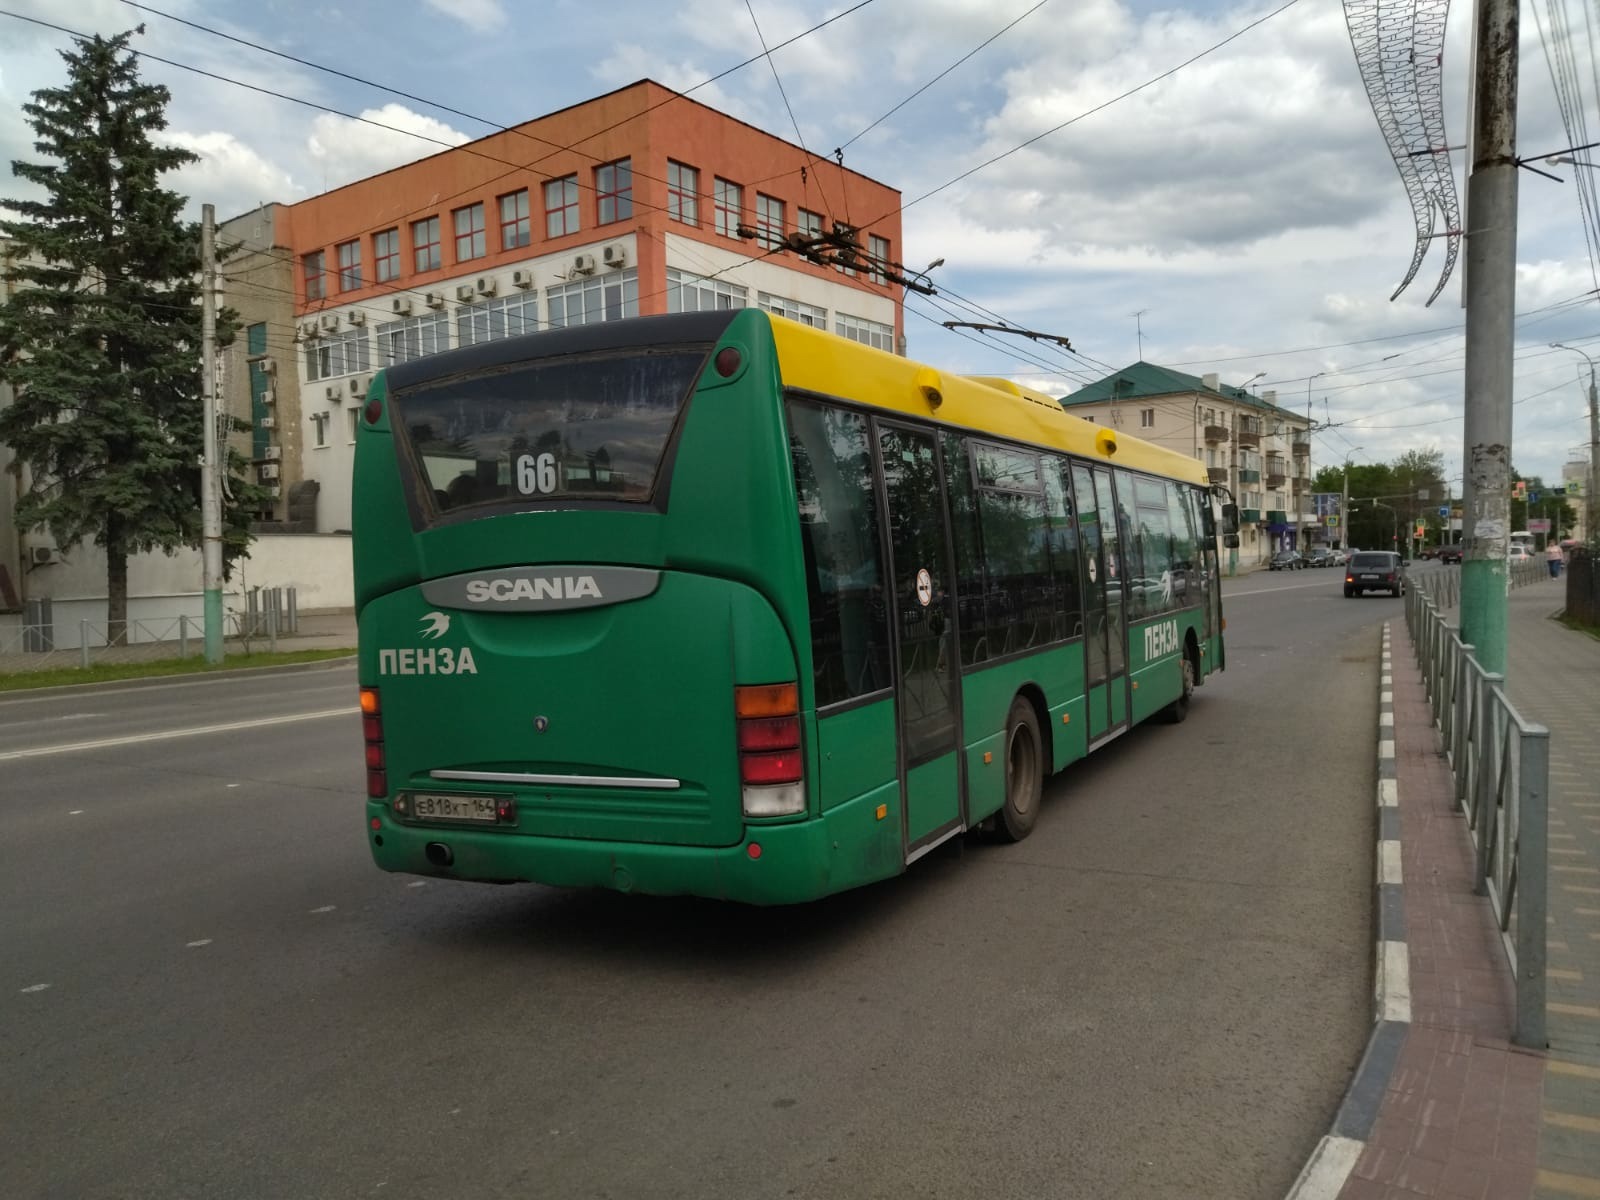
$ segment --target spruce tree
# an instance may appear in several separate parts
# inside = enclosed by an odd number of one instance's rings
[[[104,549],[107,562],[108,642],[125,641],[128,560],[135,553],[200,545],[200,477],[204,425],[200,400],[200,266],[197,227],[181,218],[185,198],[162,184],[162,177],[197,157],[153,137],[166,127],[167,88],[142,81],[126,34],[80,41],[61,55],[68,66],[65,86],[38,90],[23,108],[45,162],[12,162],[14,175],[41,188],[44,199],[0,199],[18,219],[0,220],[0,229],[12,242],[5,274],[13,289],[0,311],[0,381],[13,385],[14,402],[0,413],[0,438],[12,446],[28,482],[16,509],[19,529],[48,528],[64,552],[89,539]],[[234,479],[224,551],[241,552],[254,486]]]

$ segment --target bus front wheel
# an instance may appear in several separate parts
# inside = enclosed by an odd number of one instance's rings
[[[1043,753],[1038,719],[1032,704],[1019,695],[1014,701],[1007,718],[1005,749],[1005,800],[997,816],[996,831],[1005,841],[1016,842],[1028,836],[1036,823],[1042,798],[1043,768]]]
[[[1166,707],[1164,714],[1167,721],[1174,724],[1183,722],[1187,717],[1197,679],[1197,671],[1194,657],[1187,646],[1181,658],[1181,687],[1180,696]]]

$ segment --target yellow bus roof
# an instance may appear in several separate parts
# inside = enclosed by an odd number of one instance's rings
[[[769,316],[784,385],[911,416],[1056,450],[1093,460],[1204,485],[1208,480],[1204,466],[1191,457],[1067,413],[1052,396],[1001,378],[951,374],[781,317]],[[930,392],[942,397],[936,408],[929,400]]]

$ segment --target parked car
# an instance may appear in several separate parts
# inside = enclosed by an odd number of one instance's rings
[[[1440,546],[1438,552],[1438,560],[1442,563],[1452,563],[1459,564],[1462,560],[1462,547],[1458,544]]]
[[[1510,547],[1508,553],[1508,560],[1510,565],[1526,564],[1533,561],[1533,555],[1526,546],[1520,543],[1513,543]]]
[[[1342,567],[1347,564],[1349,557],[1348,551],[1342,548],[1335,548],[1330,551],[1333,557],[1332,565]]]
[[[1428,547],[1423,547],[1418,553],[1418,558],[1425,561],[1435,559],[1439,555],[1439,547]]]
[[[1269,570],[1275,571],[1282,570],[1294,570],[1301,569],[1306,566],[1306,562],[1297,551],[1289,550],[1280,550],[1274,554],[1269,563]]]
[[[1325,567],[1335,565],[1337,561],[1335,551],[1325,546],[1316,546],[1311,548],[1306,557],[1306,565],[1313,567]]]
[[[1403,596],[1405,560],[1396,552],[1355,552],[1347,566],[1344,583],[1344,595],[1349,598],[1369,591],[1387,591],[1395,597]]]

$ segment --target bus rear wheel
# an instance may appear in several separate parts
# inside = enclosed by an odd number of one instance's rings
[[[1005,798],[995,823],[996,832],[1004,841],[1017,842],[1028,836],[1036,823],[1042,798],[1043,770],[1043,754],[1038,719],[1032,704],[1019,695],[1013,702],[1007,719],[1005,741]]]
[[[1165,708],[1163,715],[1167,721],[1174,724],[1183,722],[1187,717],[1196,683],[1197,673],[1194,658],[1186,649],[1180,660],[1181,680],[1181,689],[1180,696]]]

